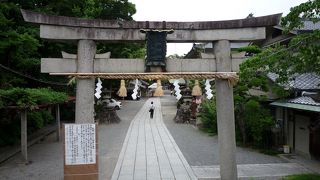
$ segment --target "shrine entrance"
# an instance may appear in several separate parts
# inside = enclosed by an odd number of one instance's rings
[[[236,72],[233,72],[233,66],[239,63],[239,59],[231,56],[230,47],[230,42],[250,42],[266,38],[266,27],[278,25],[282,14],[253,18],[224,21],[194,22],[162,22],[116,21],[85,19],[66,17],[52,16],[24,10],[21,10],[25,21],[36,24],[40,24],[40,37],[44,39],[64,41],[78,41],[78,50],[77,55],[71,56],[64,58],[41,58],[41,72],[53,75],[69,75],[77,77],[76,108],[75,124],[94,123],[94,100],[95,78],[120,79],[154,79],[154,80],[183,78],[188,79],[215,79],[217,112],[219,149],[220,159],[220,171],[221,179],[230,180],[237,178],[236,154],[233,91],[233,85],[238,79]],[[157,57],[146,62],[142,59],[112,59],[108,57],[102,57],[96,54],[96,45],[95,41],[114,42],[145,42],[145,40],[159,33],[168,42],[208,42],[213,43],[214,51],[214,58],[202,59],[177,59],[165,60],[163,56]],[[67,170],[71,174],[65,175],[65,179],[71,178],[81,178],[81,167],[77,166]],[[97,179],[96,166],[92,166],[86,167],[87,172],[92,174],[91,179]],[[159,42],[157,41],[150,44]]]

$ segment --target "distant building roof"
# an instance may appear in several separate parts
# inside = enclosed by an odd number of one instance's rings
[[[308,111],[316,112],[320,112],[320,108],[319,108],[320,106],[309,105],[303,104],[290,103],[285,101],[276,101],[271,103],[270,104],[270,105],[275,106],[288,108],[295,109],[303,110]]]
[[[230,44],[230,48],[232,49],[236,49],[247,46],[251,43],[247,42],[231,42]],[[194,45],[196,48],[207,49],[212,49],[213,47],[213,43],[198,43]]]
[[[306,31],[311,31],[315,30],[320,29],[320,19],[319,21],[314,23],[314,22],[309,20],[305,20],[304,22],[303,20],[303,26],[299,28],[297,28],[290,32],[294,33]],[[277,25],[273,27],[277,29],[283,30],[283,27],[281,25]]]
[[[303,22],[304,26],[299,29],[299,31],[309,31],[313,30],[320,29],[320,21],[319,21],[315,23],[311,21],[305,21]]]
[[[319,106],[320,109],[320,103],[316,102],[315,100],[310,97],[302,96],[303,97],[298,97],[293,99],[289,99],[287,102],[291,103],[300,104],[308,105]]]
[[[319,90],[320,88],[320,76],[314,73],[306,73],[302,74],[297,74],[293,75],[287,83],[281,84],[280,85],[285,87],[286,88],[290,88],[302,90]],[[268,73],[267,75],[269,79],[275,82],[279,76],[280,75],[278,75],[274,73]]]
[[[184,58],[205,58],[203,57],[202,57],[202,53],[211,54],[212,54],[212,57],[209,58],[214,58],[213,51],[214,53],[213,44],[214,43],[194,43],[193,46],[190,51],[186,54]],[[245,47],[250,45],[250,42],[231,42],[230,45],[231,50],[235,50],[241,48],[241,47]],[[210,57],[205,57],[208,58]],[[244,55],[243,56],[244,58]]]
[[[320,76],[314,73],[306,73],[302,74],[297,74],[293,75],[287,83],[281,84],[280,85],[284,87],[284,88],[302,90],[320,90]],[[276,101],[272,103],[270,105],[296,109],[310,111],[316,112],[320,112],[320,103],[315,100],[316,98],[305,96],[303,94],[311,94],[307,92],[302,92],[302,94],[302,96],[291,99]],[[273,73],[268,73],[267,77],[268,76],[274,83],[279,76],[277,74]]]
[[[314,73],[305,73],[303,74],[302,74],[295,76],[294,80],[292,80],[293,86],[294,88],[299,89],[320,89],[320,76]]]

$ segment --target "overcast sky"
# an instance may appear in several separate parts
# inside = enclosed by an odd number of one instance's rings
[[[279,13],[283,13],[285,16],[290,10],[290,8],[298,5],[308,0],[196,0],[198,1],[192,0],[128,0],[136,5],[137,13],[132,17],[137,21],[214,21],[219,20],[240,19],[245,18],[248,14],[253,13],[255,17]],[[167,50],[167,55],[174,54],[184,55],[192,48],[192,44],[188,43],[183,43],[177,44],[169,42]]]

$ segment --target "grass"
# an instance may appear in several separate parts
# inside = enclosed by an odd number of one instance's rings
[[[281,179],[284,180],[320,180],[320,175],[318,174],[300,174],[298,175],[293,175],[287,176]]]

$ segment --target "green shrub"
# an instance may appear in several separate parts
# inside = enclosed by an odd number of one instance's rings
[[[0,89],[0,103],[2,107],[7,106],[20,106],[18,107],[23,108],[34,109],[39,104],[49,104],[62,103],[67,100],[67,96],[65,93],[61,92],[57,92],[47,88],[34,89],[26,88],[11,88],[13,89],[6,90]]]
[[[44,125],[44,120],[42,116],[42,113],[39,111],[31,111],[33,112],[29,112],[27,116],[28,122],[28,131],[29,135],[32,131],[42,128]]]
[[[261,48],[257,47],[259,46],[253,45],[249,45],[251,46],[242,47],[237,49],[238,52],[247,52],[257,54],[261,52],[262,51]]]
[[[50,124],[52,124],[55,120],[51,113],[47,110],[44,109],[40,111],[41,115],[43,119],[43,121],[45,125]]]
[[[40,129],[49,124],[54,122],[54,118],[50,113],[49,111],[45,109],[40,109],[42,110],[34,111],[29,112],[27,117],[28,119],[28,129],[29,133],[30,133],[35,130]],[[30,131],[29,129],[30,127]]]
[[[202,127],[201,128],[206,131],[210,133],[217,134],[217,122],[216,109],[215,100],[204,100],[201,105],[200,108],[201,109],[200,114],[200,119],[202,123]]]
[[[247,136],[253,140],[253,145],[260,148],[264,146],[267,141],[268,135],[266,135],[274,125],[274,120],[271,115],[269,111],[261,106],[258,101],[252,99],[245,103],[244,110],[244,116],[247,132]]]

